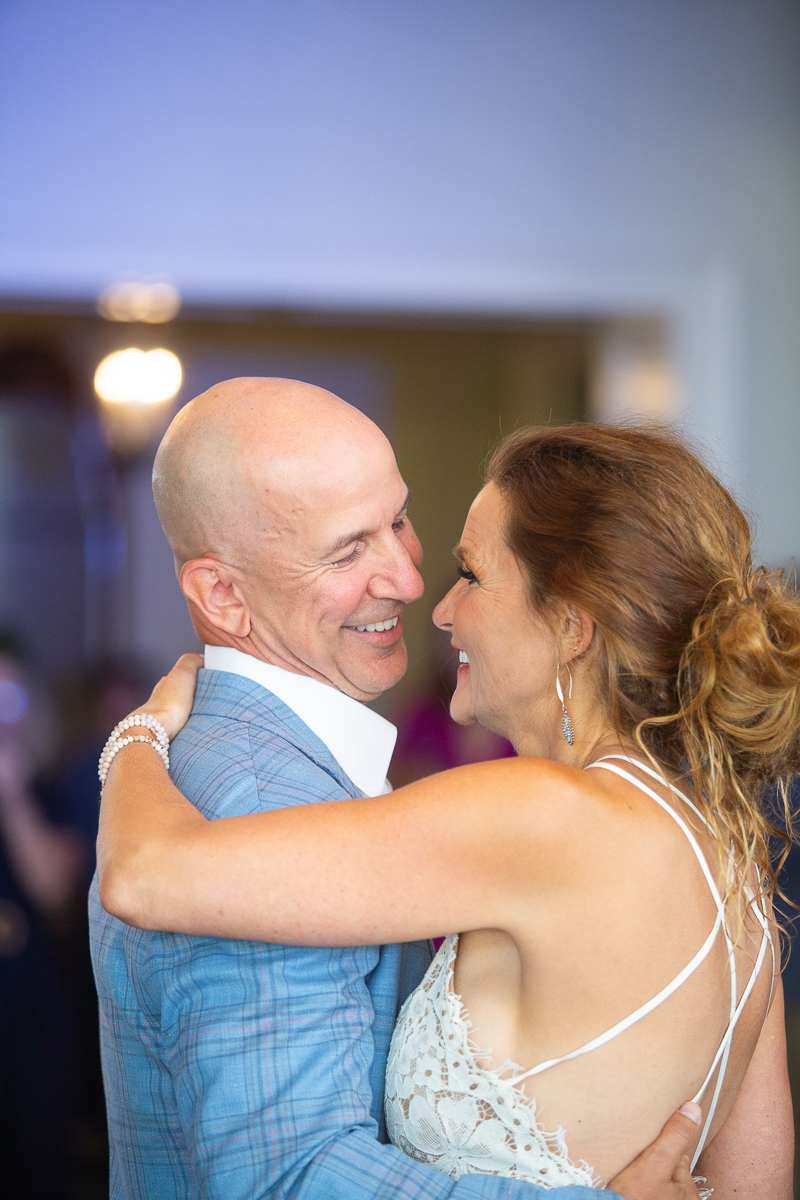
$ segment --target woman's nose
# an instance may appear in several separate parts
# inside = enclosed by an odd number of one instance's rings
[[[435,608],[432,617],[434,623],[439,629],[448,630],[452,628],[452,622],[454,603],[454,593],[458,585],[456,584],[448,592]]]

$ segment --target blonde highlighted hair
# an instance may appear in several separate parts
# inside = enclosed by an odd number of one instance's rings
[[[534,608],[544,612],[558,600],[587,612],[597,625],[592,652],[609,718],[619,736],[636,741],[659,765],[687,777],[725,855],[732,848],[735,868],[734,893],[757,872],[766,896],[772,896],[793,828],[786,784],[800,769],[800,599],[779,572],[752,566],[752,536],[746,517],[726,489],[672,431],[652,426],[583,424],[524,429],[506,438],[491,455],[485,477],[499,488],[507,504],[506,540],[526,572]],[[773,839],[781,839],[786,847],[776,860]]]

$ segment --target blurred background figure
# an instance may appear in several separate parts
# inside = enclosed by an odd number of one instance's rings
[[[796,1146],[800,1146],[800,939],[798,927],[800,920],[800,844],[793,844],[779,880],[786,899],[777,904],[784,916],[784,923],[788,934],[783,947],[784,968],[783,975],[790,1077],[794,1106]],[[800,779],[793,784],[794,805],[792,810],[797,814],[800,809]],[[800,1185],[800,1153],[796,1152],[795,1191]]]
[[[148,697],[155,676],[134,660],[108,658],[61,677],[57,691],[60,746],[39,786],[49,816],[78,840],[81,854],[81,872],[72,898],[51,938],[51,949],[68,1004],[72,1052],[70,1084],[74,1107],[68,1133],[67,1171],[63,1171],[60,1194],[93,1200],[107,1194],[108,1149],[99,1047],[97,1004],[89,948],[87,894],[94,870],[99,808],[99,783],[97,775],[98,757],[112,727]]]
[[[51,706],[43,686],[26,667],[16,638],[0,633],[0,1148],[3,1174],[0,1194],[23,1198],[49,1196],[90,1198],[107,1194],[107,1144],[98,1039],[97,1006],[89,952],[86,898],[94,868],[99,804],[98,757],[110,729],[149,694],[153,678],[134,662],[108,659],[62,679],[56,704]]]
[[[43,699],[11,639],[0,636],[0,1155],[4,1194],[21,1198],[63,1195],[72,1170],[75,1063],[74,1010],[60,973],[55,945],[59,925],[80,893],[88,858],[86,845],[74,829],[48,821],[35,783],[49,751],[46,712]]]
[[[49,781],[51,806],[70,827],[80,832],[84,842],[88,879],[93,874],[99,807],[98,759],[101,751],[113,727],[148,697],[154,681],[153,673],[132,660],[110,658],[90,664],[83,670],[69,674],[61,679],[58,696],[61,728],[61,751]]]
[[[96,754],[112,726],[195,639],[151,498],[150,473],[157,440],[180,405],[215,382],[242,374],[291,376],[329,388],[369,414],[389,435],[414,498],[411,515],[425,548],[426,596],[405,615],[410,667],[405,681],[377,704],[400,728],[392,778],[398,784],[448,766],[510,751],[480,727],[455,728],[446,715],[455,662],[429,617],[454,577],[451,553],[492,443],[521,424],[632,417],[678,422],[755,517],[763,561],[787,567],[800,549],[800,10],[795,0],[613,0],[245,0],[109,4],[101,0],[29,0],[0,6],[0,628],[14,629],[26,653],[0,647],[0,683],[29,694],[30,714],[0,728],[9,748],[0,771],[0,1040],[0,1196],[100,1200],[106,1191],[95,999],[88,970],[84,908],[97,816]],[[789,1031],[800,1096],[800,954],[788,965]],[[43,1062],[49,1064],[49,1094],[39,1099]],[[789,883],[800,900],[795,853]],[[62,1162],[58,1189],[46,1173]]]

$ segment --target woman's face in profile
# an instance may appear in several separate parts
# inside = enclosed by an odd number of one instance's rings
[[[559,731],[555,683],[557,655],[555,641],[549,626],[533,611],[521,565],[504,541],[505,504],[499,490],[491,483],[480,492],[470,510],[457,551],[462,577],[435,609],[433,621],[451,634],[452,645],[470,660],[459,665],[457,686],[451,702],[451,716],[462,725],[476,721],[518,743],[520,736],[538,731],[549,740],[550,730]]]

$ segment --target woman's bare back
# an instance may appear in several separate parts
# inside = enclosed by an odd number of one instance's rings
[[[546,1131],[557,1159],[590,1165],[592,1176],[607,1181],[650,1142],[673,1110],[702,1087],[731,1022],[731,976],[725,932],[718,924],[719,907],[684,830],[640,787],[643,783],[665,799],[669,791],[626,762],[618,764],[636,783],[596,769],[587,774],[582,813],[571,810],[564,852],[572,857],[561,891],[551,894],[546,909],[533,904],[514,931],[485,930],[469,932],[439,953],[450,957],[450,967],[440,961],[436,996],[459,1054],[447,1064],[452,1088],[466,1065],[469,1078],[462,1091],[484,1094],[486,1078],[491,1080],[508,1114],[520,1093],[508,1092],[508,1083],[537,1065],[567,1055],[606,1033],[675,982],[704,947],[708,954],[661,1004],[602,1045],[516,1083],[526,1100],[514,1112],[524,1128],[535,1103],[534,1137]],[[741,948],[735,952],[737,1001],[742,996],[760,956],[761,966],[734,1032],[723,1081],[706,1138],[707,1143],[722,1125],[740,1086],[763,1025],[771,990],[773,963],[760,922],[749,912],[740,935],[734,912],[726,914],[730,932]],[[669,806],[687,822],[716,882],[721,871],[714,842],[687,804],[671,797]],[[715,1070],[700,1100],[705,1118],[713,1103],[719,1069]],[[589,1182],[579,1166],[573,1179],[563,1162],[556,1184]],[[549,1157],[527,1146],[537,1171],[548,1169]],[[408,1123],[397,1118],[393,1135],[408,1139]],[[559,1128],[567,1132],[563,1146],[552,1140]],[[505,1145],[515,1132],[513,1115],[505,1133]],[[519,1158],[524,1159],[528,1138],[519,1141]],[[480,1135],[485,1143],[490,1128],[484,1124]],[[409,1035],[400,1025],[396,1042]],[[387,1095],[392,1095],[391,1064]],[[451,1173],[459,1170],[457,1153]],[[461,1162],[470,1157],[462,1146]]]

